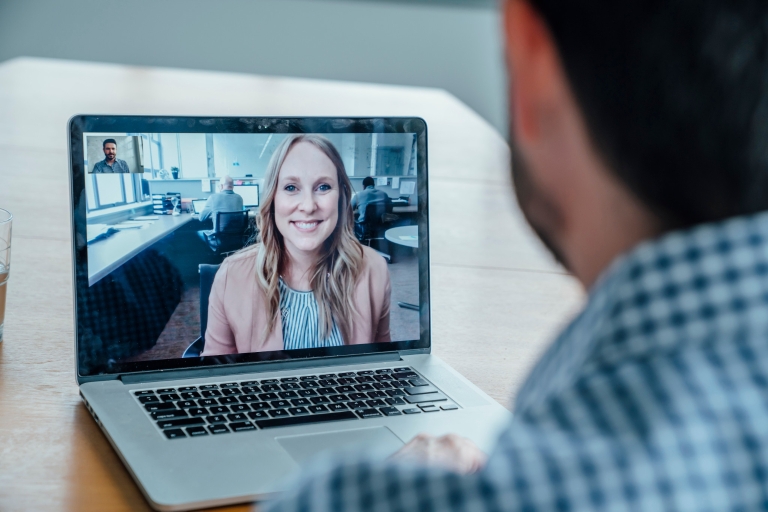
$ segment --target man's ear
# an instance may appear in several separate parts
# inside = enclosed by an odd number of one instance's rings
[[[556,84],[560,73],[558,55],[548,28],[538,12],[525,0],[506,0],[504,4],[503,16],[505,31],[507,54],[507,62],[510,78],[510,126],[519,145],[534,144],[541,134],[541,118],[547,106],[557,95]]]

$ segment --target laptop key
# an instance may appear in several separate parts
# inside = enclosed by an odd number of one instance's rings
[[[352,386],[344,385],[346,386],[342,386],[336,387],[336,391],[339,393],[351,393],[355,391],[353,387]]]
[[[300,381],[310,381],[317,380],[317,376],[311,375],[309,376],[304,376],[300,377]]]
[[[283,391],[278,393],[278,396],[283,399],[298,398],[298,394],[294,391]]]
[[[362,377],[358,377],[354,380],[359,383],[371,383],[376,381],[372,378],[374,377],[366,376],[360,376]]]
[[[317,389],[318,394],[323,395],[330,395],[337,394],[337,392],[334,388],[330,387],[324,387],[326,388],[321,388]]]
[[[287,400],[276,400],[278,401],[274,401],[270,402],[270,405],[274,408],[285,408],[290,406],[291,405],[289,401]]]
[[[354,378],[350,378],[344,377],[345,378],[341,378],[337,379],[338,384],[341,385],[351,385],[357,383],[355,379]]]
[[[227,418],[223,415],[220,414],[216,415],[208,416],[206,419],[209,424],[222,423],[227,423]]]
[[[251,423],[246,421],[242,422],[231,423],[229,426],[232,431],[237,432],[252,430],[256,430],[256,427]]]
[[[261,386],[262,391],[266,393],[267,392],[274,392],[281,391],[282,389],[280,385],[276,384],[265,384]]]
[[[160,394],[176,393],[176,389],[174,388],[164,388],[156,390],[157,393]]]
[[[206,390],[211,390],[218,389],[218,385],[214,384],[209,384],[211,385],[203,385],[199,386],[199,390],[203,391]]]
[[[294,416],[275,418],[264,420],[256,420],[255,422],[260,428],[264,429],[278,427],[335,421],[346,420],[354,420],[358,417],[351,411],[343,411],[339,412],[311,415]]]
[[[423,386],[427,386],[431,385],[427,381],[420,378],[416,379],[413,379],[409,380],[411,386],[416,387]]]
[[[153,412],[149,415],[155,420],[159,420],[176,418],[187,417],[187,413],[185,410],[173,409],[174,410],[160,411]]]
[[[238,399],[236,397],[230,396],[226,396],[228,397],[223,397],[218,399],[219,403],[225,405],[235,404],[238,403]]]
[[[271,410],[267,411],[270,416],[273,417],[281,417],[290,416],[289,412],[285,409],[273,409],[275,410]]]
[[[327,406],[330,411],[334,412],[339,411],[346,410],[349,408],[343,403],[334,403]]]
[[[164,433],[165,434],[167,438],[172,439],[182,438],[186,437],[186,435],[183,431],[182,429],[171,429],[169,430],[165,430]]]
[[[387,398],[387,394],[381,391],[372,391],[367,393],[368,397],[373,398]]]
[[[347,404],[349,408],[353,409],[357,409],[368,408],[368,406],[364,401],[358,400],[360,401],[354,401]]]
[[[374,389],[370,384],[364,383],[366,384],[359,384],[354,386],[354,388],[358,391],[362,392],[363,391],[373,391]]]
[[[228,388],[226,389],[222,389],[221,392],[224,396],[230,396],[239,395],[243,394],[241,390],[238,388]]]
[[[250,395],[254,395],[262,392],[261,388],[257,386],[245,386],[241,388],[243,394]]]
[[[343,372],[338,374],[339,377],[353,377],[357,374],[354,372]]]
[[[317,392],[313,389],[302,389],[298,391],[297,392],[300,397],[306,397],[317,396]]]
[[[403,414],[396,408],[394,407],[383,407],[379,409],[381,413],[387,416],[395,416]]]
[[[206,398],[219,397],[223,396],[222,392],[218,390],[205,390],[207,391],[202,391],[202,396]]]
[[[300,380],[296,377],[288,377],[286,378],[282,378],[281,377],[280,382],[285,383],[295,383],[299,381]]]
[[[270,393],[263,393],[259,395],[259,398],[264,401],[272,400],[276,400],[280,398],[278,396],[276,393],[268,392]]]
[[[175,410],[177,406],[173,403],[169,402],[162,403],[158,402],[156,403],[152,403],[144,405],[145,410],[149,412],[160,411],[171,410]]]
[[[404,409],[401,411],[405,414],[417,414],[421,412],[421,410],[417,408],[406,408],[408,409]]]
[[[307,406],[311,405],[311,402],[306,398],[300,398],[291,400],[290,401],[293,406]]]
[[[197,390],[196,386],[187,386],[183,387],[179,387],[178,389],[178,392],[186,392],[195,391]]]
[[[366,418],[378,417],[382,414],[377,410],[373,408],[369,408],[365,409],[358,410],[355,412],[359,415],[358,416],[365,419]]]
[[[220,434],[228,433],[230,432],[229,428],[225,425],[221,424],[216,424],[218,425],[213,425],[208,427],[208,429],[213,435]]]
[[[138,399],[142,404],[153,403],[155,403],[160,402],[160,398],[153,394],[154,395],[139,396]]]
[[[434,393],[438,392],[437,388],[426,385],[428,386],[412,387],[403,388],[403,391],[408,395],[420,395]]]
[[[239,384],[237,383],[231,382],[229,383],[225,383],[220,385],[220,388],[223,389],[238,388],[239,386]]]
[[[296,416],[301,415],[305,415],[310,414],[308,410],[304,407],[293,407],[288,409],[288,412],[292,415]]]
[[[367,403],[369,407],[382,407],[386,406],[386,404],[383,400],[379,399],[375,399],[371,400],[367,400],[366,403]]]
[[[269,418],[269,416],[266,411],[255,411],[247,414],[247,416],[251,419],[256,419]]]
[[[188,427],[186,430],[187,434],[191,437],[208,435],[208,431],[205,428],[201,426],[197,426],[195,427]]]
[[[380,370],[375,370],[374,374],[389,374],[393,373],[393,370],[391,369],[378,369]]]
[[[395,368],[393,371],[397,373],[404,372],[410,372],[413,370],[409,367],[403,367],[399,368]]]
[[[186,418],[176,419],[158,420],[157,422],[158,426],[163,429],[168,428],[172,428],[188,426],[200,425],[205,423],[204,419],[200,417],[193,418]]]
[[[321,386],[326,387],[337,386],[338,382],[334,379],[330,378],[331,379],[323,379],[318,381],[318,382]]]
[[[156,391],[152,390],[142,390],[140,391],[135,391],[134,394],[136,396],[143,396],[154,395]]]
[[[308,409],[311,413],[315,414],[323,412],[328,412],[327,406],[326,408],[325,405],[313,405],[308,407]]]
[[[410,396],[405,397],[406,402],[410,404],[415,404],[431,402],[447,401],[447,397],[439,393],[429,393],[431,394]]]
[[[245,421],[247,420],[247,419],[246,415],[242,413],[235,413],[233,414],[229,414],[225,416],[232,422]]]
[[[290,382],[288,383],[283,383],[281,386],[282,389],[286,391],[290,391],[302,389],[299,383],[297,382]]]
[[[322,396],[317,396],[319,397],[314,397],[309,400],[315,405],[320,404],[327,404],[331,402],[328,397]]]
[[[190,408],[197,407],[198,405],[195,401],[191,400],[184,400],[176,402],[176,405],[180,408]]]
[[[388,382],[375,382],[371,384],[375,389],[379,390],[390,389],[392,388],[392,385]]]
[[[405,405],[406,403],[402,398],[396,397],[394,398],[388,398],[384,400],[390,405]]]
[[[252,381],[244,381],[240,383],[241,387],[250,386],[257,386],[259,383],[259,381],[254,380]]]
[[[454,404],[447,404],[445,405],[441,405],[441,409],[445,411],[452,410],[457,410],[458,408],[458,406]]]
[[[187,413],[191,416],[203,416],[208,415],[208,411],[204,408],[189,408],[191,409],[187,409]]]
[[[358,400],[363,400],[368,398],[367,394],[363,393],[353,392],[348,395],[350,399],[355,401]]]
[[[392,397],[405,396],[405,392],[403,390],[399,389],[391,389],[393,390],[388,390],[387,389],[386,394]]]
[[[202,399],[198,400],[198,405],[202,407],[205,407],[218,406],[218,403],[216,399],[209,398],[207,399],[203,398],[205,399]]]
[[[304,389],[308,389],[319,388],[320,386],[318,382],[314,380],[310,381],[304,381],[300,383],[300,386]]]
[[[228,407],[226,406],[213,406],[215,407],[210,407],[210,412],[213,414],[220,414],[229,413],[230,411]]]
[[[250,404],[251,409],[258,411],[261,410],[265,410],[270,408],[269,404],[265,402],[258,402],[254,403]]]
[[[248,405],[242,404],[234,404],[229,406],[230,410],[233,412],[246,412],[251,410],[251,409]]]
[[[411,371],[412,372],[403,372],[395,373],[392,375],[394,379],[400,380],[409,379],[414,379],[419,378],[419,375]]]
[[[427,405],[429,406],[421,407],[421,410],[424,412],[435,412],[439,411],[438,407],[434,405]]]
[[[238,397],[240,402],[245,403],[256,402],[260,400],[256,395],[248,394],[246,395],[242,395]]]
[[[368,370],[364,371],[359,371],[358,370],[357,375],[363,376],[372,375],[375,373],[371,370]]]
[[[380,374],[374,376],[374,379],[379,382],[388,381],[394,379],[388,374]]]
[[[336,403],[349,401],[350,400],[348,396],[342,394],[338,394],[336,395],[332,395],[328,397],[332,402]]]
[[[187,392],[181,393],[181,398],[185,400],[195,399],[203,397],[201,395],[201,394],[195,391],[196,392]]]
[[[261,381],[261,384],[278,384],[280,380],[276,379],[265,379]]]
[[[321,379],[333,379],[337,376],[334,374],[322,374],[318,376]]]
[[[164,394],[160,395],[160,400],[164,402],[175,401],[177,401],[181,399],[179,395],[174,393],[170,394]]]

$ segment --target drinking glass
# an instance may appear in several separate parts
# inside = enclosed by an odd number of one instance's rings
[[[13,218],[12,214],[6,210],[0,208],[0,342],[3,342],[3,332],[5,312],[7,285],[10,269],[11,239],[12,220]]]

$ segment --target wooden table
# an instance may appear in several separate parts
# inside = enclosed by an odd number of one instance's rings
[[[323,115],[334,116],[387,115],[422,116],[429,125],[434,352],[505,406],[535,360],[557,330],[579,306],[583,297],[575,281],[560,269],[535,240],[512,199],[508,173],[509,150],[503,138],[473,111],[442,90],[136,67],[19,58],[0,65],[0,205],[14,213],[12,260],[4,341],[0,347],[0,510],[149,510],[146,502],[78,397],[74,365],[66,122],[76,113],[207,115]]]

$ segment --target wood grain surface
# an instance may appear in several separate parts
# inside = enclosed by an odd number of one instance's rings
[[[75,383],[66,122],[72,115],[84,113],[202,115],[236,115],[421,116],[428,122],[432,253],[433,351],[506,407],[534,362],[558,330],[580,306],[584,297],[576,281],[557,266],[538,244],[513,201],[508,172],[509,150],[503,138],[475,113],[443,90],[110,65],[36,59],[16,59],[0,65],[0,206],[14,213],[11,275],[8,289],[5,340],[0,346],[0,510],[150,510],[137,487],[80,401]],[[226,510],[252,510],[256,505],[244,505]]]

